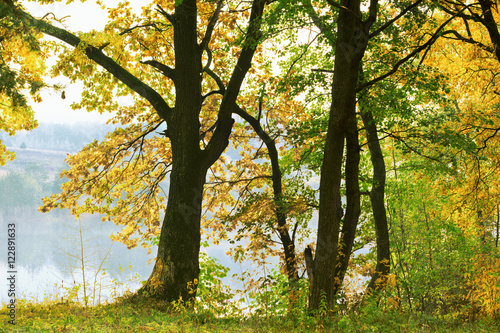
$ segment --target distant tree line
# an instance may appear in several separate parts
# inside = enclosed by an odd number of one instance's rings
[[[40,123],[36,131],[31,132],[25,131],[21,131],[14,136],[10,136],[5,132],[0,132],[0,138],[7,147],[40,149],[61,150],[72,152],[77,152],[84,146],[95,139],[102,140],[108,132],[113,129],[111,125],[92,123],[87,123],[69,124],[47,123]]]
[[[0,176],[0,211],[5,213],[18,208],[35,207],[40,205],[42,197],[52,193],[60,193],[60,187],[64,180],[58,177],[49,177],[43,165],[31,164],[22,170],[12,170]]]

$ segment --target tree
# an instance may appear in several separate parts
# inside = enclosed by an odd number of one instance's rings
[[[323,296],[329,310],[333,308],[335,297],[343,281],[355,238],[360,212],[359,168],[360,150],[356,112],[358,94],[364,94],[367,89],[397,72],[405,63],[409,63],[421,52],[429,48],[436,40],[443,29],[454,17],[437,23],[433,19],[428,39],[419,33],[415,33],[415,25],[405,23],[415,17],[421,22],[428,17],[420,11],[419,6],[423,5],[423,1],[393,4],[399,10],[392,10],[392,4],[387,4],[391,9],[383,22],[376,22],[379,11],[378,1],[371,1],[366,11],[362,13],[360,3],[348,1],[338,4],[332,1],[327,1],[326,8],[333,12],[338,10],[338,16],[334,16],[333,22],[309,1],[303,1],[305,10],[334,50],[333,70],[316,69],[320,71],[333,72],[333,78],[327,135],[322,156],[318,232],[316,255],[314,262],[314,282],[309,304],[310,310],[318,310]],[[373,140],[377,140],[376,124],[370,120],[369,112],[366,108],[362,111],[370,145],[374,170],[372,208],[376,217],[377,245],[380,252],[377,265],[377,271],[389,273],[389,244],[386,221],[383,211],[383,189],[379,186],[384,183],[383,157]],[[392,41],[386,41],[380,36],[393,33],[395,22],[403,22],[401,30],[418,36],[413,44],[400,46]],[[361,82],[360,72],[362,60],[368,54],[373,64],[384,64]],[[384,45],[401,49],[409,49],[404,56],[396,57],[392,50],[384,50]],[[345,179],[346,207],[345,217],[342,207],[342,179]],[[383,53],[371,52],[373,46],[369,46],[369,41],[374,46],[380,45]],[[369,287],[374,290],[374,285],[377,280],[377,275]],[[338,30],[336,34],[331,33],[334,27]]]
[[[103,111],[115,111],[118,107],[112,92],[120,96],[134,92],[143,99],[136,99],[133,106],[120,108],[114,121],[129,125],[128,130],[118,129],[100,143],[94,142],[68,161],[72,169],[62,173],[71,180],[63,186],[63,192],[45,200],[44,211],[57,207],[69,207],[76,216],[83,211],[103,213],[113,218],[115,223],[126,224],[121,237],[130,247],[138,243],[130,237],[135,232],[139,232],[145,241],[154,237],[154,231],[159,229],[159,209],[163,204],[159,184],[170,173],[167,204],[159,239],[157,259],[150,278],[138,293],[171,301],[181,299],[190,303],[195,299],[199,270],[200,222],[203,192],[207,171],[226,149],[234,120],[231,116],[236,107],[236,100],[261,38],[261,20],[267,0],[254,0],[250,8],[237,9],[231,2],[183,0],[152,4],[145,9],[143,18],[131,15],[131,9],[124,4],[110,11],[110,21],[104,31],[77,35],[56,26],[43,19],[37,19],[18,8],[14,12],[42,32],[68,44],[74,51],[61,54],[61,60],[54,69],[55,74],[61,73],[75,80],[83,80],[85,88],[80,106]],[[248,21],[245,33],[227,30],[246,17]],[[165,123],[167,127],[162,137],[147,137]],[[83,194],[92,195],[81,206],[77,201]],[[240,47],[230,47],[228,42],[237,40]],[[226,70],[230,63],[233,68],[232,73]],[[165,80],[172,84],[164,85]]]

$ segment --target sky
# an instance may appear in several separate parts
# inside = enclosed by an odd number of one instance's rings
[[[65,86],[65,99],[61,99],[61,92],[44,91],[42,94],[43,103],[31,103],[35,113],[35,117],[39,122],[50,123],[65,123],[72,124],[82,122],[96,122],[103,123],[112,116],[111,114],[101,115],[96,112],[88,112],[85,110],[71,110],[71,103],[79,101],[82,88],[80,83],[71,83],[64,77],[61,76],[56,78],[48,78],[47,81],[53,84],[60,84]],[[53,13],[55,17],[59,19],[64,18],[64,27],[71,32],[82,31],[99,30],[103,28],[107,19],[107,13],[100,8],[95,2],[90,0],[84,3],[76,2],[66,5],[65,1],[46,5],[40,5],[37,3],[29,1],[23,1],[23,4],[27,11],[37,18],[41,18],[48,13]],[[112,7],[120,1],[114,0],[105,0],[106,5]],[[132,0],[131,2],[139,8],[145,1]]]

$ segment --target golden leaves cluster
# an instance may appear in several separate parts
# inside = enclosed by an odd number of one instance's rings
[[[491,212],[498,203],[496,198],[500,192],[499,183],[500,161],[498,156],[499,142],[498,130],[500,121],[500,98],[497,75],[500,71],[500,62],[491,51],[495,49],[484,26],[472,21],[465,26],[463,20],[453,20],[447,29],[453,30],[478,42],[478,44],[471,44],[450,38],[440,38],[426,57],[425,63],[439,68],[441,73],[447,78],[446,84],[451,88],[445,97],[449,104],[441,106],[453,110],[454,116],[441,125],[441,130],[463,136],[474,145],[469,151],[456,149],[457,173],[442,180],[439,185],[443,193],[448,193],[451,197],[451,203],[454,207],[454,218],[464,231],[479,234],[477,223],[470,223],[477,220],[478,211]],[[448,188],[454,188],[453,192],[449,194]],[[495,17],[499,18],[498,13],[495,9]]]
[[[12,135],[21,130],[31,130],[37,126],[34,115],[27,98],[29,96],[33,102],[41,102],[40,90],[47,85],[42,81],[46,70],[44,62],[47,56],[42,43],[37,40],[41,37],[23,22],[9,16],[3,16],[0,20],[0,74],[1,78],[0,89],[0,130]],[[15,156],[13,152],[8,152],[0,140],[0,165],[4,165],[7,160],[12,160]]]
[[[161,222],[160,212],[164,210],[166,204],[165,195],[162,188],[169,170],[171,155],[167,138],[156,136],[150,136],[150,132],[161,122],[156,118],[151,120],[150,124],[132,123],[126,128],[117,128],[108,134],[102,142],[94,141],[75,155],[69,156],[66,160],[70,168],[62,172],[61,177],[65,177],[69,180],[62,185],[62,193],[44,199],[44,205],[40,210],[45,211],[55,208],[69,208],[73,215],[77,216],[83,213],[94,213],[103,214],[102,221],[111,220],[116,224],[124,226],[120,233],[112,236],[113,240],[121,241],[129,247],[135,247],[140,240],[142,246],[149,246],[149,241],[159,233]]]

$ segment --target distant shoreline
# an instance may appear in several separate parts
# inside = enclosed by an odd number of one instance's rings
[[[30,148],[10,147],[5,147],[8,149],[6,150],[17,151],[35,152],[42,153],[54,154],[63,155],[76,153],[65,150],[57,150],[38,148]]]

